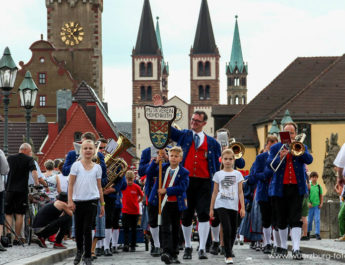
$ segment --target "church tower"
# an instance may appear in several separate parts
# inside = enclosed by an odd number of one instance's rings
[[[219,104],[219,60],[220,56],[215,41],[207,0],[202,0],[196,32],[193,46],[190,52],[190,63],[191,71],[190,75],[191,83],[191,105],[212,105]]]
[[[247,104],[247,85],[248,65],[243,60],[239,31],[237,19],[238,17],[236,14],[235,19],[236,19],[232,47],[230,62],[226,65],[227,85],[227,105],[243,104]]]
[[[157,23],[157,29],[155,30],[150,4],[149,0],[144,0],[143,10],[142,11],[138,33],[135,47],[132,52],[132,78],[133,82],[132,117],[132,140],[136,147],[136,153],[139,158],[142,150],[151,145],[149,137],[149,132],[148,123],[144,115],[144,106],[148,104],[153,104],[153,95],[167,96],[167,83],[168,69],[163,59],[161,41],[158,22]]]
[[[168,82],[169,70],[169,66],[167,62],[165,62],[163,52],[162,42],[161,40],[159,24],[159,17],[156,17],[157,20],[156,25],[156,35],[159,48],[161,52],[162,58],[161,64],[162,84],[162,97],[164,100],[165,102],[168,98]]]
[[[102,22],[103,0],[46,0],[47,14],[47,35],[48,41],[52,43],[56,49],[53,54],[57,60],[66,64],[66,68],[70,71],[74,79],[78,80],[78,82],[85,81],[93,88],[101,100],[103,100],[102,67]]]

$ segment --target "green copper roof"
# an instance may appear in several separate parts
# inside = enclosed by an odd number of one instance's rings
[[[238,16],[236,14],[235,19],[236,17],[235,26],[235,27],[233,39],[232,48],[231,54],[230,61],[229,65],[228,65],[230,73],[233,73],[237,66],[239,72],[241,73],[245,70],[247,73],[247,65],[244,64],[242,52],[240,39],[239,32],[238,24],[237,20]]]
[[[31,71],[27,71],[25,75],[25,77],[20,85],[18,89],[21,90],[28,88],[30,88],[32,90],[38,90],[38,89],[35,83],[32,78],[32,76],[30,72]]]
[[[0,68],[4,68],[4,67],[12,69],[17,68],[11,56],[11,55],[10,51],[8,47],[6,47],[3,54],[2,58],[0,60]]]
[[[165,68],[166,73],[169,74],[169,68],[167,64],[164,59],[162,44],[160,33],[159,22],[159,18],[157,15],[156,20],[156,35],[158,46],[161,52],[162,57],[161,68],[162,72],[163,72]]]
[[[280,130],[276,121],[275,119],[272,123],[271,130],[270,128],[269,134],[272,134],[270,135],[274,134],[278,135],[280,131]]]
[[[283,118],[281,121],[281,125],[283,125],[283,126],[288,123],[293,122],[293,121],[288,110],[286,110]]]

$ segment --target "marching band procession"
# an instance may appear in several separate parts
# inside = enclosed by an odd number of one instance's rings
[[[136,252],[138,227],[142,228],[146,238],[150,238],[151,243],[150,256],[159,258],[166,264],[188,263],[194,257],[191,243],[193,227],[197,226],[198,240],[197,259],[208,260],[208,252],[212,255],[224,255],[226,264],[233,264],[237,255],[233,250],[234,244],[250,242],[250,247],[277,258],[288,258],[288,237],[292,239],[292,258],[301,261],[303,256],[300,250],[300,239],[305,240],[303,225],[304,198],[308,198],[309,207],[313,214],[309,221],[308,240],[314,216],[316,227],[316,239],[320,239],[320,211],[323,201],[322,190],[317,183],[318,173],[308,171],[307,165],[312,164],[313,158],[303,143],[305,134],[298,134],[297,124],[290,122],[285,124],[280,136],[268,135],[264,149],[260,152],[247,175],[243,175],[239,170],[245,166],[243,145],[230,138],[227,130],[219,130],[215,139],[202,131],[207,122],[207,113],[195,110],[190,121],[190,129],[178,130],[172,123],[174,117],[158,116],[158,120],[149,120],[152,145],[143,150],[138,169],[138,177],[121,157],[121,153],[134,145],[122,134],[115,144],[102,138],[97,140],[92,132],[83,133],[81,143],[74,143],[75,150],[68,152],[65,160],[56,165],[50,160],[45,163],[47,170],[44,177],[32,157],[31,146],[25,143],[20,146],[19,153],[6,158],[1,151],[1,174],[8,176],[5,183],[0,183],[5,188],[4,205],[5,220],[1,219],[1,223],[4,227],[4,234],[1,238],[0,250],[5,251],[8,246],[23,244],[28,241],[46,249],[46,240],[53,242],[56,249],[65,249],[64,240],[71,238],[76,241],[77,251],[73,264],[90,264],[101,255],[115,259],[119,252],[120,227],[123,229],[122,252]],[[46,189],[39,194],[47,194],[48,199],[39,205],[32,222],[27,220],[28,205],[34,204],[28,190],[31,186],[38,190]],[[164,137],[156,137],[161,131],[153,129],[158,122],[161,128],[165,126],[168,132]],[[336,162],[340,168],[345,158],[341,158],[343,152],[339,152]],[[166,112],[162,106],[149,106],[162,112]],[[13,214],[16,220],[13,228]],[[179,257],[180,249],[184,253]]]

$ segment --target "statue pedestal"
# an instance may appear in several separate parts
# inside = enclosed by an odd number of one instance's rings
[[[340,205],[339,198],[330,199],[326,198],[324,198],[324,203],[322,209],[321,207],[320,216],[320,236],[323,238],[328,238],[332,239],[340,237],[339,231],[338,214],[340,209]]]

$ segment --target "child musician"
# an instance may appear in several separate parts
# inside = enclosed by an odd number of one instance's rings
[[[69,180],[68,195],[68,205],[73,212],[74,210],[75,222],[75,229],[77,248],[77,253],[73,264],[79,264],[84,251],[84,261],[87,265],[92,264],[91,257],[91,250],[92,236],[91,232],[93,223],[95,219],[98,201],[100,199],[101,205],[100,217],[104,215],[104,204],[103,193],[101,185],[102,170],[101,166],[93,162],[92,159],[95,154],[95,143],[91,140],[86,140],[82,142],[81,151],[81,160],[74,163],[71,168]]]
[[[222,153],[222,159],[221,170],[215,173],[213,177],[214,187],[210,207],[210,218],[214,218],[214,210],[215,210],[220,220],[223,230],[223,236],[225,252],[225,264],[233,264],[233,260],[231,256],[232,249],[235,239],[237,226],[236,224],[238,208],[238,202],[239,200],[241,205],[240,216],[243,218],[245,214],[244,199],[242,187],[243,177],[239,171],[233,169],[235,160],[234,154],[231,149],[225,149]]]
[[[175,263],[180,263],[178,260],[178,248],[179,236],[180,216],[181,212],[187,209],[186,193],[189,183],[189,171],[180,165],[179,165],[183,157],[183,151],[180,147],[175,146],[169,150],[169,163],[164,163],[162,166],[162,188],[158,188],[158,181],[155,182],[149,197],[149,203],[156,206],[158,205],[158,196],[161,195],[162,201],[162,214],[161,212],[162,220],[161,233],[163,253],[161,256],[161,260],[166,264]],[[158,161],[163,158],[159,155],[156,160],[152,161],[146,172],[148,178],[154,176],[158,176]]]

